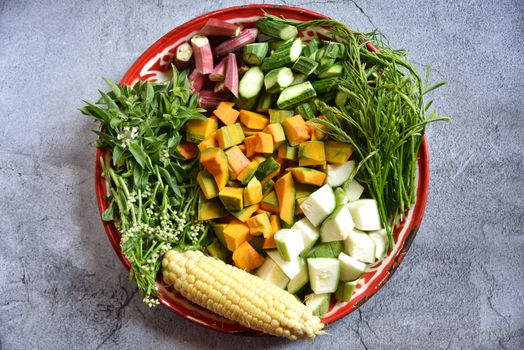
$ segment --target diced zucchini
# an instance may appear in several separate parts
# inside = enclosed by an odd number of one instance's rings
[[[304,56],[308,57],[312,54],[316,54],[316,53],[319,49],[320,40],[316,39],[318,38],[314,38],[312,39],[311,39],[303,50],[303,52]]]
[[[320,235],[318,231],[314,225],[306,218],[302,218],[293,224],[292,229],[296,229],[300,231],[303,243],[303,248],[300,254],[307,254],[312,247],[318,239]]]
[[[338,257],[340,264],[341,268],[340,275],[340,281],[353,281],[359,279],[366,270],[368,265],[351,256],[348,255],[343,252],[341,252]]]
[[[340,273],[340,264],[338,259],[334,258],[307,258],[308,267],[310,284],[311,288],[315,294],[330,293],[334,293],[337,289]]]
[[[347,238],[344,242],[344,252],[349,255],[363,262],[368,263],[373,263],[375,259],[375,254],[376,246],[374,241],[369,237],[367,233],[358,230],[354,230],[350,232]]]
[[[280,267],[287,277],[291,279],[297,276],[301,271],[303,263],[304,265],[304,261],[302,258],[298,258],[291,261],[287,261],[283,260],[277,250],[274,250],[268,250],[267,253],[270,258]]]
[[[376,248],[375,252],[376,258],[381,261],[386,253],[388,245],[388,239],[386,229],[380,229],[382,230],[373,231],[369,233],[369,237],[372,238],[375,243]]]
[[[345,282],[341,282],[337,288],[336,293],[335,291],[335,296],[338,301],[341,301],[346,302],[350,300],[353,293],[358,283],[358,279],[357,281]]]
[[[287,290],[291,293],[296,293],[301,289],[308,283],[309,279],[308,271],[307,266],[304,260],[303,259],[299,259],[300,263],[300,270],[298,274],[290,280],[287,286]]]
[[[305,296],[305,305],[311,310],[312,314],[316,316],[321,317],[326,314],[329,309],[330,303],[330,293],[325,293],[323,294],[310,294]]]
[[[308,80],[308,77],[306,75],[302,74],[294,74],[294,78],[293,81],[290,86],[299,84],[304,82]]]
[[[298,33],[298,31],[296,27],[268,18],[262,18],[257,21],[256,24],[257,27],[260,32],[269,36],[281,39],[286,40],[296,37]]]
[[[271,259],[266,259],[262,265],[258,269],[255,274],[257,276],[268,281],[281,288],[285,289],[288,284],[289,279],[279,266]]]
[[[268,93],[267,91],[263,91],[259,96],[257,102],[256,111],[259,112],[267,112],[272,106],[275,101],[277,96],[273,94]]]
[[[312,59],[302,56],[297,60],[292,67],[294,71],[301,73],[307,76],[311,75],[316,70],[318,66],[318,62]]]
[[[327,183],[333,187],[337,187],[341,185],[348,180],[355,168],[355,161],[348,161],[342,164],[327,164]]]
[[[344,243],[340,241],[334,241],[326,243],[322,243],[315,246],[313,248],[307,255],[308,258],[337,258],[344,248]]]
[[[243,49],[243,61],[251,65],[260,65],[263,58],[265,58],[268,52],[269,45],[266,41],[261,43],[254,43],[246,45]]]
[[[276,93],[280,92],[285,88],[289,86],[293,82],[294,76],[290,68],[286,67],[282,67],[269,71],[264,78],[264,83],[266,91],[270,93]]]
[[[318,226],[335,208],[336,203],[334,194],[332,188],[326,184],[313,193],[302,203],[300,207],[304,213],[304,214],[310,221],[313,225]]]
[[[344,54],[344,50],[345,48],[343,44],[341,43],[330,41],[326,41],[322,44],[324,44],[324,57],[336,59],[334,58],[342,58]]]
[[[239,94],[241,98],[247,99],[256,98],[260,92],[262,88],[264,78],[264,74],[258,66],[253,66],[246,72],[242,78],[239,83]]]
[[[262,63],[261,68],[266,71],[286,66],[289,64],[294,63],[300,56],[302,49],[302,40],[299,38],[293,40],[290,44],[285,44],[274,52],[271,56],[265,58]]]
[[[328,78],[337,77],[341,75],[343,71],[343,66],[340,64],[333,64],[328,66],[322,67],[324,68],[319,71],[318,78],[321,79]]]
[[[353,181],[347,181],[343,184],[342,188],[344,189],[346,196],[349,202],[355,201],[359,199],[362,194],[364,190],[364,187],[357,182],[356,180],[351,180]]]
[[[277,104],[278,108],[285,109],[291,107],[307,100],[310,98],[317,96],[312,84],[308,80],[303,83],[299,84],[288,87],[281,92],[277,100]]]
[[[310,119],[315,118],[315,114],[313,109],[310,103],[306,102],[304,102],[296,107],[296,112],[300,114],[304,119]]]
[[[300,231],[296,229],[280,229],[274,236],[275,242],[279,253],[283,260],[290,261],[298,257],[304,248],[304,243],[302,239],[302,235]]]
[[[259,96],[255,96],[250,98],[246,98],[240,97],[235,100],[235,109],[240,110],[238,109],[252,110],[255,106],[257,102],[258,98],[257,97]]]
[[[317,94],[323,94],[331,91],[336,88],[337,84],[336,79],[332,78],[325,78],[327,79],[322,79],[312,82],[312,85]]]
[[[365,231],[373,231],[381,229],[382,227],[377,204],[376,200],[372,199],[360,199],[353,202],[349,202],[347,205],[357,229]]]
[[[340,205],[323,221],[321,228],[321,242],[341,241],[345,240],[350,232],[354,229],[354,224],[350,215],[349,211],[345,205]]]
[[[335,105],[340,108],[345,107],[349,98],[349,94],[343,91],[338,91],[335,98]]]

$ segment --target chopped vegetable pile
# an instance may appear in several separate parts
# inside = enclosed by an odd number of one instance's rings
[[[111,89],[97,104],[88,103],[81,111],[94,117],[102,126],[96,146],[109,150],[111,164],[101,160],[109,191],[110,206],[103,215],[103,220],[114,221],[121,234],[122,251],[131,262],[131,272],[148,304],[156,303],[154,284],[162,264],[164,280],[192,301],[250,327],[292,339],[313,337],[320,332],[318,316],[325,315],[332,299],[348,302],[366,268],[379,262],[394,245],[392,225],[414,202],[417,153],[428,122],[447,118],[425,115],[431,104],[424,104],[424,95],[439,85],[427,89],[402,52],[386,47],[375,33],[364,36],[333,20],[298,22],[267,15],[256,22],[256,27],[246,28],[214,18],[186,43],[178,46],[173,62],[173,79],[166,83],[139,82],[133,87],[120,87],[109,81]],[[183,252],[197,249],[245,271],[226,270],[239,280],[248,272],[298,297],[313,316],[298,316],[300,306],[289,306],[292,323],[284,325],[281,317],[258,324],[246,310],[234,313],[223,305],[232,302],[240,289],[230,288],[234,296],[217,293],[221,286],[191,287],[195,279],[210,280],[202,273],[183,266],[186,259],[223,268],[217,261]],[[331,37],[302,40],[298,30],[313,26],[329,27]],[[266,321],[271,313],[265,308],[278,302],[275,294],[262,308],[253,296],[247,302],[260,311],[252,315]],[[369,51],[370,42],[376,46],[376,50]]]

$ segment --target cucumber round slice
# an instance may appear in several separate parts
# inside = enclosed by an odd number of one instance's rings
[[[240,97],[247,99],[253,98],[257,96],[260,92],[262,88],[264,79],[264,75],[261,69],[257,66],[253,66],[246,72],[242,78],[239,83],[239,91]]]

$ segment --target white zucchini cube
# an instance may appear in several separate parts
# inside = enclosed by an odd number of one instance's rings
[[[297,292],[304,286],[308,283],[309,279],[308,271],[307,266],[304,260],[303,259],[299,259],[300,265],[301,268],[299,273],[294,277],[290,280],[287,286],[287,290],[291,293],[295,293]]]
[[[364,191],[364,187],[355,180],[351,180],[353,181],[346,181],[342,186],[345,192],[347,200],[351,202],[358,200]]]
[[[376,247],[376,257],[378,260],[382,260],[387,251],[388,244],[388,240],[387,233],[386,229],[380,229],[382,230],[373,231],[369,233],[369,237],[372,238],[375,243]]]
[[[343,252],[342,251],[338,257],[340,264],[340,281],[353,281],[359,279],[366,270],[368,265],[351,256],[348,255]]]
[[[355,226],[351,217],[351,215],[348,209],[345,205],[341,205],[336,208],[334,212],[327,217],[322,224],[321,229],[321,241],[323,242],[342,241],[346,239],[349,233],[353,230]]]
[[[334,258],[311,258],[307,260],[309,273],[310,284],[311,288],[315,294],[329,293],[333,293],[336,291],[338,284],[340,272],[340,264],[338,259]]]
[[[375,242],[369,237],[367,233],[354,229],[352,232],[350,232],[347,238],[344,242],[344,252],[349,255],[363,262],[368,263],[373,263],[375,260]]]
[[[319,294],[315,294],[313,293],[305,296],[305,304],[307,308],[311,310],[312,314],[319,317],[323,316],[328,311],[330,304],[330,299],[331,295],[329,293]]]
[[[290,261],[298,257],[304,248],[304,244],[300,230],[294,229],[281,229],[275,233],[274,238],[277,248],[280,255],[285,261]]]
[[[291,261],[286,261],[280,256],[279,252],[275,249],[276,250],[270,250],[266,251],[268,255],[282,270],[288,278],[292,279],[300,273],[302,268],[302,264],[304,264],[304,259],[300,258],[300,257]]]
[[[356,228],[360,230],[367,231],[372,231],[381,229],[381,222],[378,209],[377,202],[373,199],[361,199],[356,201],[347,203],[347,206],[350,212]]]
[[[270,282],[283,289],[287,287],[289,279],[279,266],[270,258],[265,260],[265,261],[258,269],[255,274],[257,276]]]
[[[300,230],[302,237],[304,247],[301,253],[307,253],[313,246],[318,239],[320,235],[318,231],[314,225],[307,218],[303,218],[294,223],[291,229],[296,229]]]
[[[348,180],[356,165],[355,161],[351,160],[346,162],[342,164],[327,164],[327,184],[333,187],[337,187],[341,185]]]
[[[311,194],[300,206],[305,215],[310,221],[314,226],[318,226],[335,208],[336,203],[335,198],[334,192],[330,186],[326,184]]]

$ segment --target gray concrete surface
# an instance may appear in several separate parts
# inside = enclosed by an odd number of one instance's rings
[[[407,258],[388,284],[358,311],[328,328],[330,335],[320,337],[314,342],[290,342],[273,338],[234,337],[212,332],[182,319],[161,307],[150,309],[144,305],[106,239],[98,214],[93,189],[93,150],[87,146],[96,125],[76,111],[82,99],[93,100],[102,86],[101,75],[118,80],[143,50],[168,30],[201,13],[235,4],[231,1],[192,1],[188,4],[172,1],[0,1],[0,349],[163,349],[216,348],[449,349],[524,349],[524,115],[524,2],[518,0],[476,1],[300,1],[295,4],[321,12],[366,31],[379,26],[393,46],[408,48],[411,59],[422,67],[429,62],[433,69],[432,82],[447,80],[449,84],[432,95],[441,113],[453,116],[453,123],[432,125],[428,131],[431,159],[431,186],[425,220]]]

